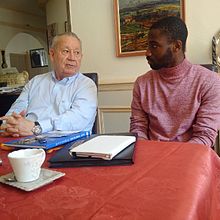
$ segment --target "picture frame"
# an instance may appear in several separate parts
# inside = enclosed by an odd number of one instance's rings
[[[134,0],[130,1],[120,0],[114,0],[114,24],[115,28],[116,48],[116,56],[119,57],[136,56],[140,56],[145,55],[146,49],[145,51],[147,36],[150,28],[153,23],[162,18],[168,16],[177,16],[185,20],[185,4],[184,0],[171,0],[173,1],[157,0],[153,1],[149,0]]]
[[[44,48],[39,48],[37,49],[32,49],[29,51],[30,55],[31,66],[32,68],[47,67],[48,65],[48,59],[47,54]]]
[[[53,23],[48,25],[47,26],[47,36],[48,48],[48,52],[49,50],[49,49],[52,43],[53,37],[57,35],[57,23]]]

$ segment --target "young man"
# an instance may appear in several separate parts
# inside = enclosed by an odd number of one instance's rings
[[[220,127],[220,77],[215,73],[199,65],[192,65],[185,57],[185,49],[188,32],[185,24],[179,17],[166,17],[153,24],[149,32],[147,43],[146,58],[152,70],[137,78],[133,91],[133,98],[131,106],[132,111],[130,125],[130,131],[138,133],[138,137],[151,140],[172,141],[178,141],[202,144],[209,146],[213,146],[217,135],[217,132]]]
[[[88,131],[91,130],[95,119],[97,106],[97,89],[95,83],[90,79],[79,72],[82,56],[82,51],[81,42],[77,35],[71,32],[59,35],[54,38],[50,50],[50,58],[54,71],[34,77],[30,82],[26,84],[21,94],[4,117],[1,118],[4,122],[0,129],[5,131],[0,133],[5,136],[14,136],[14,137],[30,135],[55,130],[64,130],[79,131],[84,130]]]

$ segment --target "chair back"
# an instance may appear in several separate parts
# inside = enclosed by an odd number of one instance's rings
[[[199,64],[202,66],[212,71],[217,72],[218,72],[218,67],[214,64]]]
[[[96,73],[84,73],[82,74],[88,77],[94,81],[98,89],[98,74]],[[97,122],[98,118],[97,113],[96,115],[95,122],[94,122],[92,130],[92,134],[97,134],[98,130],[98,120]]]

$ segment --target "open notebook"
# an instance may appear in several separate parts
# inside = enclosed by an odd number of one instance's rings
[[[70,154],[75,155],[78,157],[89,157],[100,158],[106,160],[110,160],[116,155],[130,145],[136,141],[136,137],[134,136],[130,136],[124,135],[126,136],[120,135],[101,135],[96,137],[95,137],[90,140],[83,143],[69,150]]]

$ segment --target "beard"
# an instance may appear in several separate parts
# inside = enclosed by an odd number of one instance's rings
[[[168,48],[166,52],[161,58],[157,59],[152,59],[152,57],[146,57],[151,68],[155,70],[160,70],[158,69],[164,68],[171,67],[171,65],[173,62],[173,55],[170,48]]]

